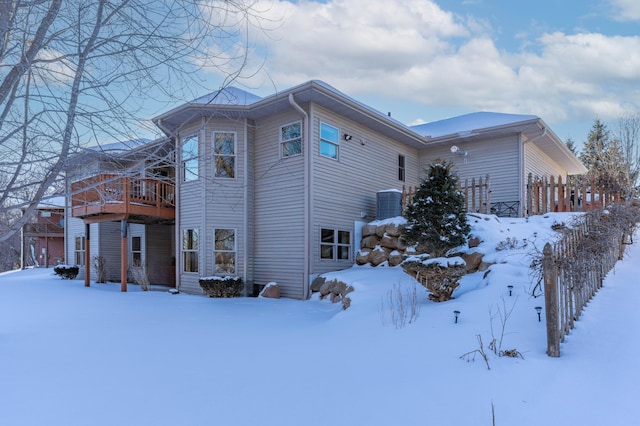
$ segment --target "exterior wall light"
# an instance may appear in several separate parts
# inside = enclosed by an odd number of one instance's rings
[[[349,141],[352,140],[353,136],[349,134],[344,133],[343,138],[345,141]]]

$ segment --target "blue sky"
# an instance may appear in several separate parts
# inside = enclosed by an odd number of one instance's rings
[[[353,97],[408,124],[433,121],[469,112],[486,111],[537,115],[544,119],[563,141],[570,137],[579,145],[584,141],[595,118],[600,118],[612,128],[625,107],[640,108],[640,0],[523,1],[507,0],[337,0],[311,1],[258,0],[254,8],[259,10],[266,33],[253,32],[251,40],[256,49],[242,77],[235,84],[262,97],[315,78],[320,79]],[[212,71],[203,75],[214,91],[221,77]]]

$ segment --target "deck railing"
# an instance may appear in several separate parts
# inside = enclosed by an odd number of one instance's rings
[[[90,206],[98,206],[105,207],[108,212],[108,205],[144,206],[158,209],[175,208],[175,185],[171,182],[156,179],[135,177],[112,174],[100,174],[72,184],[72,207],[75,216],[82,216],[82,211],[87,212]]]

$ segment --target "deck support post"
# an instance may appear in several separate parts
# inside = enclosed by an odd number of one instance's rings
[[[121,292],[127,292],[127,271],[128,267],[127,263],[128,257],[127,231],[127,220],[122,218],[121,223]]]
[[[90,287],[90,269],[91,265],[90,240],[90,223],[85,223],[85,255],[84,259],[85,273],[85,278],[84,283],[85,287]]]

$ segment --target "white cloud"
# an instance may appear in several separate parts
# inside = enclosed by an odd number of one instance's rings
[[[640,70],[640,37],[607,36],[594,33],[568,34],[558,32],[544,35],[520,51],[509,52],[499,48],[490,36],[492,30],[475,17],[462,18],[446,11],[430,0],[390,0],[383,2],[364,0],[329,0],[325,2],[306,1],[294,3],[281,0],[259,2],[275,22],[265,39],[267,55],[263,73],[255,77],[252,86],[263,84],[266,73],[279,90],[313,79],[320,79],[357,98],[374,95],[429,107],[454,108],[535,114],[552,123],[570,118],[592,119],[596,115],[604,119],[615,117],[622,103],[640,104],[640,90],[637,83]],[[635,1],[627,3],[629,10],[636,8]],[[264,94],[274,93],[272,88],[266,88]],[[421,115],[417,111],[412,120]]]
[[[614,10],[614,18],[621,21],[631,21],[640,20],[640,2],[637,0],[608,0]]]

